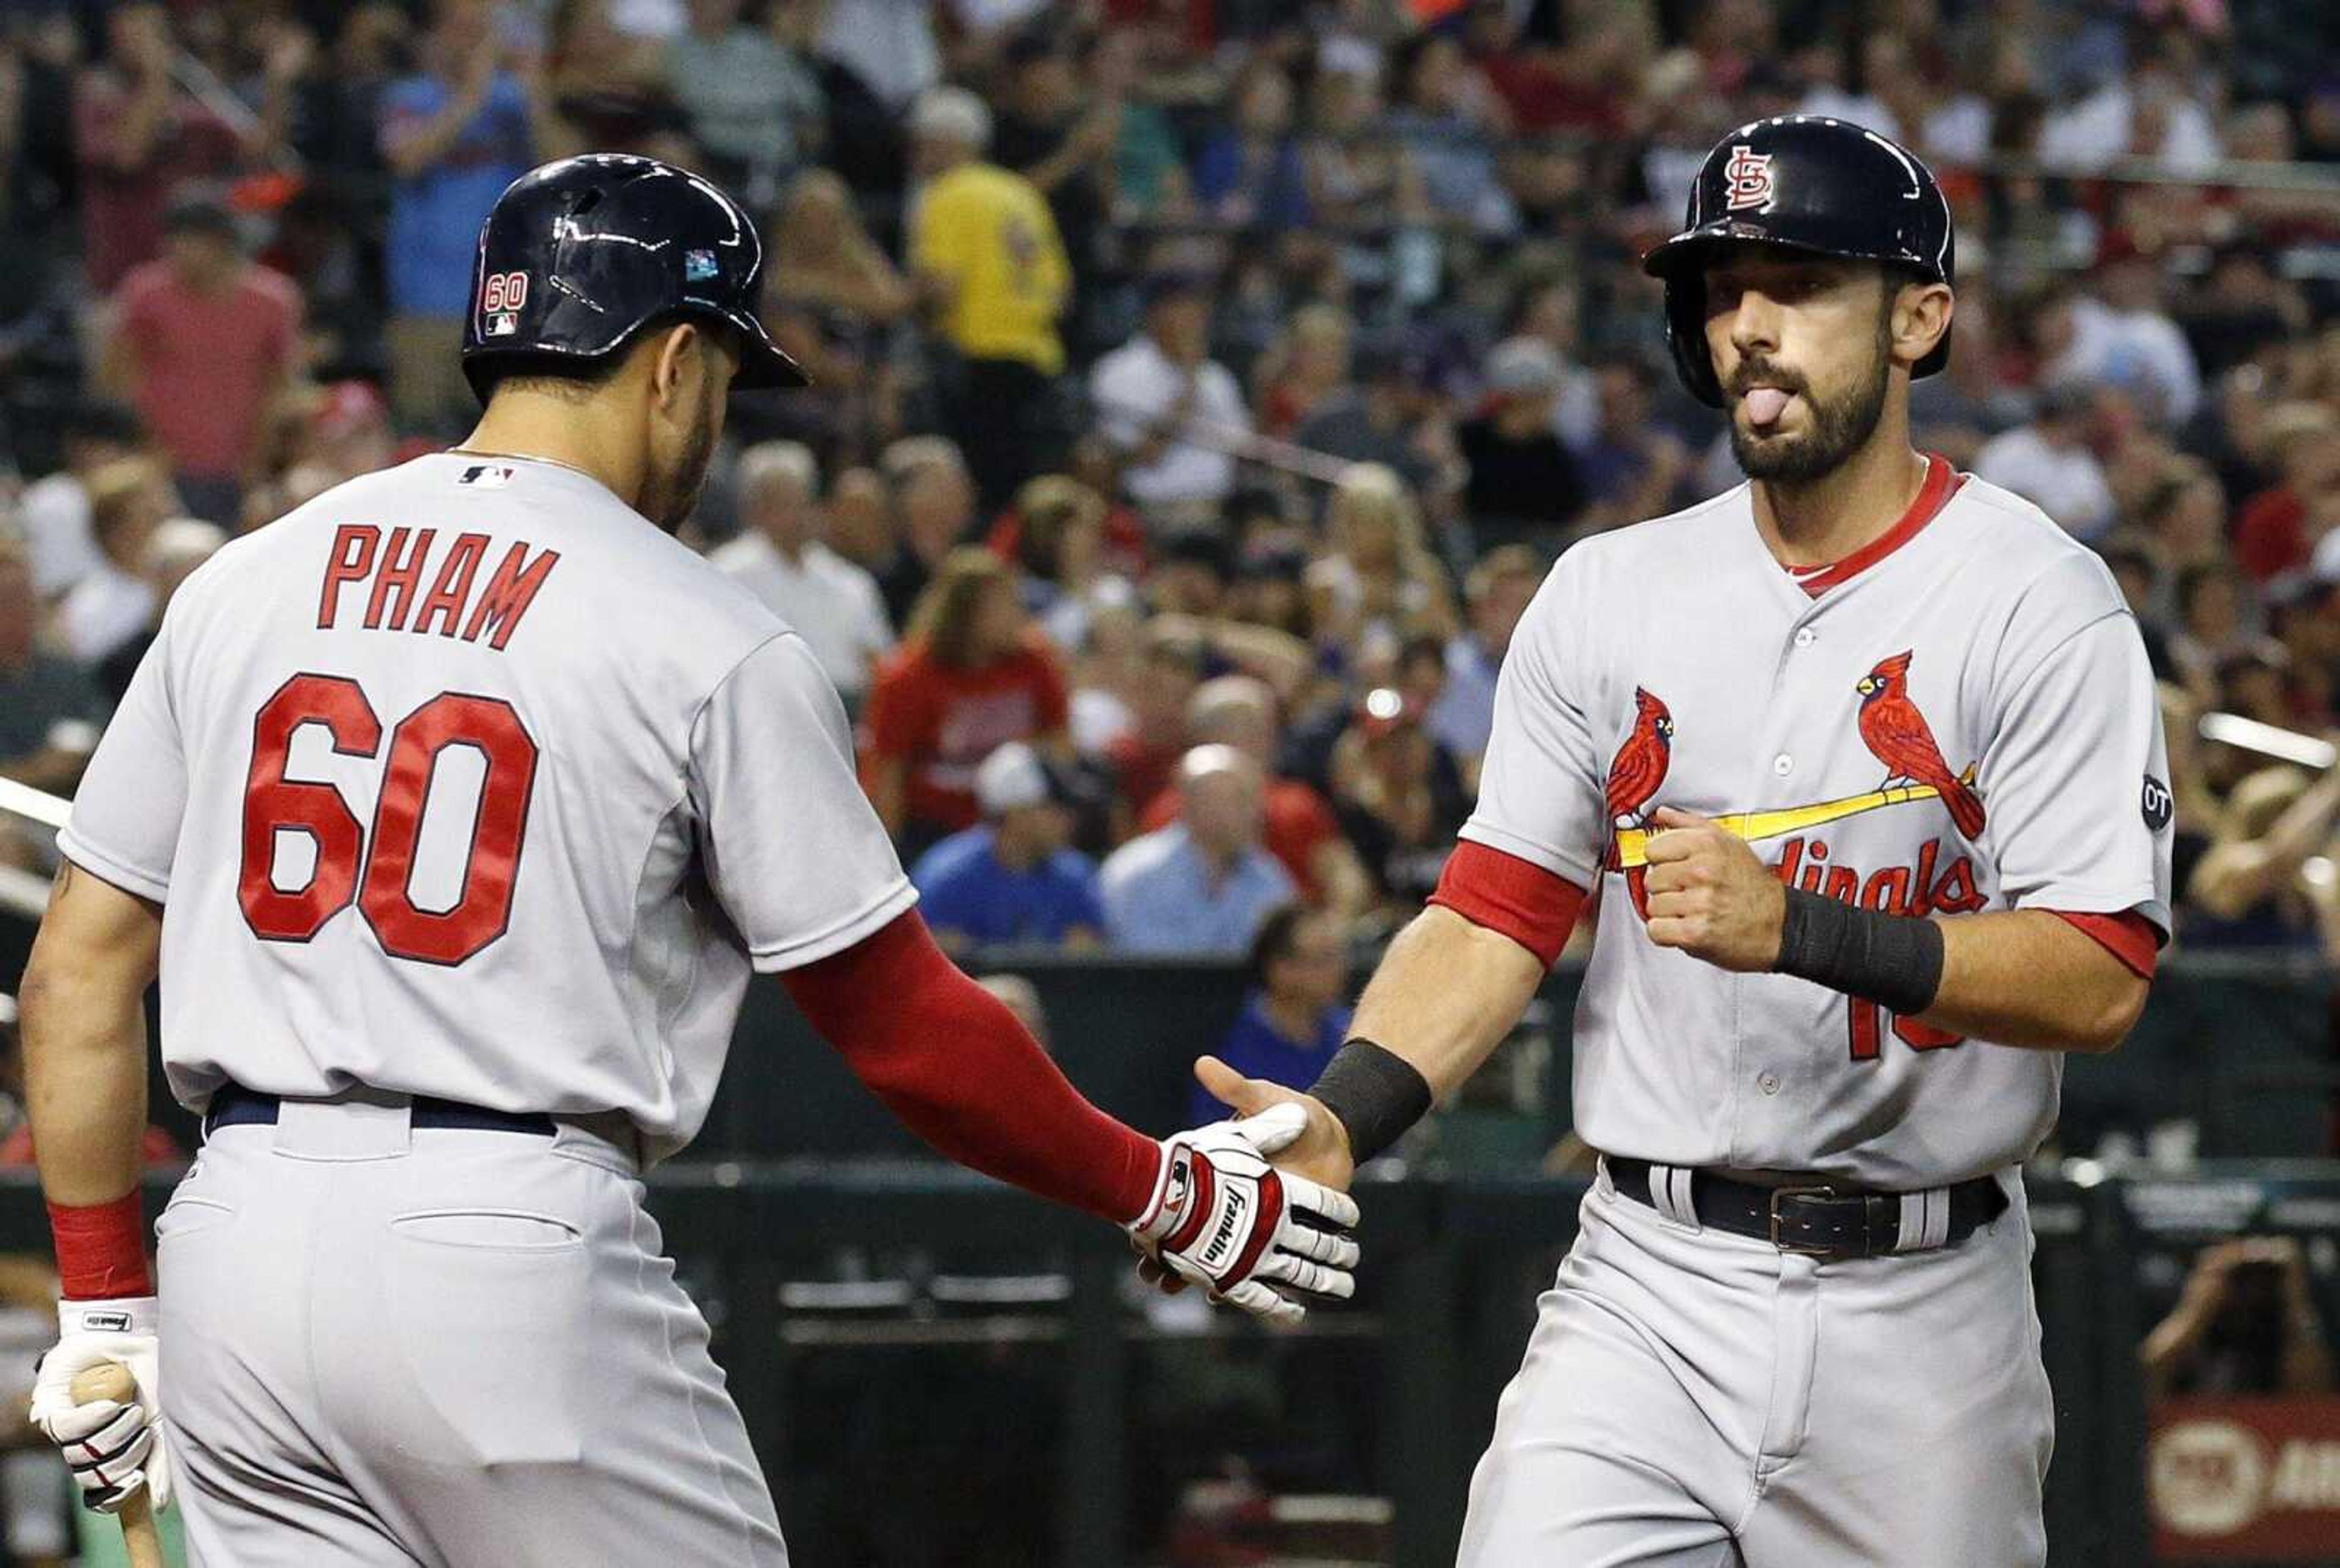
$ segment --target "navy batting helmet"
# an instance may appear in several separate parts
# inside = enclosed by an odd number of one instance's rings
[[[1681,378],[1693,395],[1712,407],[1725,403],[1705,337],[1704,266],[1715,248],[1731,242],[1753,242],[1834,256],[1871,260],[1906,269],[1929,282],[1953,282],[1954,247],[1949,208],[1931,172],[1914,154],[1871,130],[1835,118],[1790,114],[1752,122],[1725,135],[1706,157],[1693,186],[1683,229],[1643,257],[1644,272],[1665,280],[1668,341]],[[1912,369],[1915,376],[1931,375],[1947,362],[1949,337],[1946,330],[1940,342]]]
[[[484,402],[496,379],[506,373],[573,373],[623,351],[645,328],[660,322],[694,319],[724,323],[739,333],[740,363],[732,384],[740,389],[799,386],[809,379],[771,340],[756,313],[762,276],[762,247],[753,223],[734,200],[697,174],[652,158],[590,154],[548,164],[521,177],[501,194],[481,231],[461,352],[464,373]]]

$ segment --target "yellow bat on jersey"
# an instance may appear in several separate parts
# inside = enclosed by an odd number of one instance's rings
[[[1901,785],[1804,806],[1758,811],[1731,813],[1713,819],[1717,826],[1751,844],[1809,830],[1857,815],[1887,807],[1938,798],[1938,789],[1925,785]],[[1651,829],[1621,828],[1616,830],[1617,866],[1626,869],[1645,866]],[[1962,781],[1971,785],[1976,770],[1970,765],[1961,776]]]

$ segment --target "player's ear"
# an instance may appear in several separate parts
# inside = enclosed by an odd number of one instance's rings
[[[1896,362],[1913,367],[1928,355],[1948,331],[1954,310],[1954,297],[1948,285],[1937,282],[1914,282],[1901,284],[1896,291],[1889,310],[1889,329],[1891,356]]]
[[[706,374],[704,336],[694,323],[676,323],[659,333],[650,364],[650,391],[654,404],[666,412],[697,406],[697,379]]]

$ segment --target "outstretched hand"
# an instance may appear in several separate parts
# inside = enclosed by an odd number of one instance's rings
[[[1345,1129],[1321,1102],[1305,1094],[1266,1080],[1246,1077],[1213,1055],[1198,1057],[1193,1074],[1205,1091],[1230,1107],[1236,1118],[1254,1116],[1278,1104],[1298,1104],[1306,1110],[1308,1123],[1298,1136],[1267,1156],[1272,1166],[1344,1192],[1353,1181],[1354,1166]],[[1185,1289],[1185,1282],[1161,1264],[1147,1245],[1132,1237],[1139,1255],[1139,1276],[1173,1295]]]

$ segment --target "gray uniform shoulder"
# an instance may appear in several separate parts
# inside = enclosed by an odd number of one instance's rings
[[[1565,550],[1555,564],[1540,599],[1594,590],[1605,585],[1649,580],[1646,574],[1655,571],[1661,579],[1680,574],[1684,562],[1715,559],[1713,552],[1751,524],[1748,486],[1743,483],[1720,494],[1664,516],[1589,536]]]
[[[1988,481],[1968,476],[1946,510],[1945,520],[1955,525],[1944,532],[1959,552],[1963,568],[1984,586],[1985,601],[1976,606],[1978,627],[1996,629],[1995,684],[2002,700],[2012,697],[2049,656],[2083,630],[2109,619],[2134,620],[2109,568],[2096,552],[2067,532],[2037,505]]]

